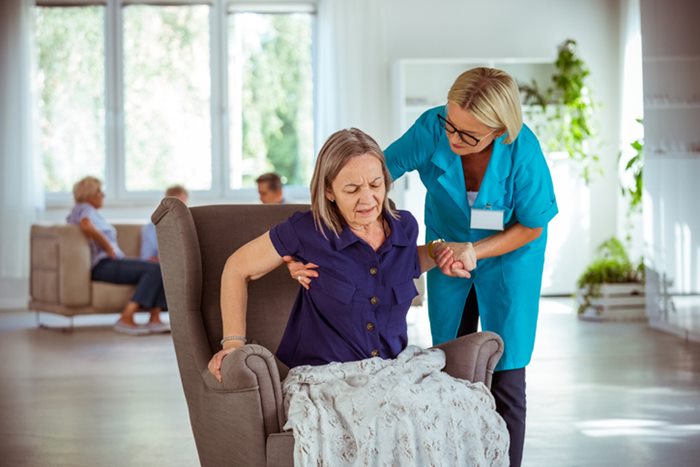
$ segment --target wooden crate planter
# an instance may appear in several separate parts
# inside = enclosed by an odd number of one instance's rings
[[[647,319],[645,308],[644,284],[638,283],[623,283],[621,284],[601,284],[599,290],[599,296],[590,298],[588,307],[582,312],[578,314],[579,319],[594,321],[634,321]],[[584,303],[583,295],[587,292],[587,288],[582,288],[577,293],[577,302],[580,304]]]

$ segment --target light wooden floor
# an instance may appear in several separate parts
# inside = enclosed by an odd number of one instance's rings
[[[0,466],[193,466],[198,464],[170,336],[129,337],[115,334],[110,327],[116,316],[86,317],[78,319],[72,335],[36,328],[33,315],[25,311],[0,311]],[[571,299],[543,299],[535,354],[527,372],[529,413],[524,465],[532,467],[549,466],[692,466],[700,456],[700,345],[686,343],[678,338],[648,329],[644,324],[598,323],[580,322],[575,318]],[[409,315],[411,343],[426,344],[428,339],[426,312],[418,307]],[[54,324],[66,323],[61,318],[42,315],[43,319]]]

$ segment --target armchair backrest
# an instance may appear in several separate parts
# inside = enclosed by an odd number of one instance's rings
[[[157,232],[161,264],[176,351],[189,353],[193,364],[186,373],[203,371],[212,354],[219,350],[222,333],[220,302],[221,275],[227,258],[241,246],[291,216],[294,212],[307,210],[309,205],[216,205],[188,208],[176,198],[164,198],[152,217]],[[282,266],[264,277],[249,284],[247,323],[247,335],[250,340],[267,348],[274,353],[279,345],[291,308],[300,287],[289,276],[286,267]],[[283,378],[287,369],[278,361]],[[179,355],[178,362],[183,366]]]

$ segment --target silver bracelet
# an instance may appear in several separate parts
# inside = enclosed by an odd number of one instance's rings
[[[223,346],[225,342],[235,340],[242,341],[244,344],[247,343],[247,338],[244,336],[239,336],[234,335],[230,336],[224,336],[220,342],[220,345]]]

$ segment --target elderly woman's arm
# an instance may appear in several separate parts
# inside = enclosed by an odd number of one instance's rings
[[[95,241],[108,255],[112,259],[116,258],[116,254],[110,242],[104,234],[98,230],[88,218],[84,218],[80,220],[79,227],[83,234],[89,238]]]
[[[273,245],[268,232],[241,247],[228,258],[222,274],[221,287],[221,305],[224,336],[246,336],[246,316],[248,292],[247,287],[248,282],[262,277],[282,264],[283,262]],[[220,370],[223,358],[245,343],[241,340],[229,340],[224,342],[223,349],[213,356],[208,366],[209,370],[218,380],[223,381]]]

